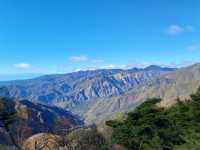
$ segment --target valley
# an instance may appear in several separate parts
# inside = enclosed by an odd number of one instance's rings
[[[15,81],[1,82],[0,94],[1,98],[1,115],[8,114],[7,110],[13,110],[16,115],[15,120],[10,124],[8,130],[5,126],[4,122],[1,117],[1,133],[0,140],[2,145],[12,145],[14,139],[14,144],[18,147],[22,144],[28,150],[27,146],[34,147],[46,143],[44,139],[53,141],[50,146],[56,149],[63,146],[59,144],[59,147],[56,143],[63,143],[66,150],[69,150],[69,147],[74,147],[75,150],[79,142],[85,142],[85,146],[101,150],[102,148],[115,147],[115,144],[121,144],[122,147],[124,143],[118,142],[111,144],[108,139],[112,139],[116,126],[109,123],[109,120],[125,120],[127,115],[131,112],[139,108],[143,109],[143,105],[151,98],[158,98],[163,99],[157,102],[157,106],[166,109],[176,106],[178,97],[184,103],[192,93],[195,93],[200,84],[200,64],[195,64],[190,66],[178,69],[172,68],[164,68],[157,66],[152,66],[142,69],[136,68],[128,70],[101,70],[78,72],[62,75],[49,75],[27,80]],[[89,141],[90,137],[98,140],[96,141]],[[76,149],[84,150],[84,146]],[[39,144],[34,145],[34,141]],[[70,145],[74,142],[74,146]]]

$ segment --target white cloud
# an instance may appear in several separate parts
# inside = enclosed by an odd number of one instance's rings
[[[71,61],[78,62],[88,61],[90,59],[86,56],[82,55],[78,56],[72,56],[68,59]]]
[[[23,70],[29,69],[33,66],[32,65],[27,63],[21,63],[17,64],[14,64],[15,67],[19,69],[25,69]]]
[[[194,27],[190,25],[184,26],[177,25],[173,24],[175,25],[170,25],[167,29],[167,33],[170,35],[176,35],[180,34],[184,32],[190,32],[194,31]]]
[[[74,72],[78,72],[83,70],[80,68],[78,68],[74,70]]]
[[[172,25],[168,27],[167,32],[167,33],[171,35],[175,35],[180,33],[184,31],[184,29],[180,26],[176,25]]]
[[[191,51],[195,51],[200,50],[200,44],[195,44],[187,46],[187,50]]]

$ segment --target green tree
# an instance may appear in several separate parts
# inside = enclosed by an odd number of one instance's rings
[[[8,98],[4,97],[0,97],[0,120],[4,127],[6,131],[9,135],[12,142],[18,149],[21,149],[15,141],[15,139],[12,134],[10,128],[11,125],[15,122],[16,118],[15,102],[12,100]]]
[[[113,130],[112,141],[114,143],[123,145],[129,150],[149,150],[153,149],[168,150],[172,150],[174,145],[179,145],[184,143],[184,139],[182,137],[182,133],[179,129],[174,120],[167,115],[164,113],[166,113],[164,109],[160,108],[159,108],[155,105],[162,100],[160,99],[155,98],[147,100],[147,101],[136,108],[135,111],[129,113],[127,118],[124,122],[110,121],[106,122],[107,125],[112,127],[114,131]]]

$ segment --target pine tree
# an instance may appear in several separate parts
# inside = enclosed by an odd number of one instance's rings
[[[3,125],[6,131],[9,135],[12,142],[18,149],[21,149],[16,142],[10,130],[10,125],[11,125],[15,122],[16,118],[15,103],[15,102],[8,98],[2,97],[0,97],[0,121]]]

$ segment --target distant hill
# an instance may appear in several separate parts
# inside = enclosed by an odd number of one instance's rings
[[[21,100],[25,100],[58,106],[67,109],[71,109],[86,103],[89,102],[95,103],[97,99],[101,98],[105,98],[122,95],[132,88],[136,88],[142,85],[145,85],[155,78],[163,74],[175,71],[177,68],[167,68],[153,65],[143,69],[139,68],[135,68],[127,70],[115,69],[101,70],[87,71],[83,71],[66,74],[48,75],[28,80],[15,81],[1,82],[0,85],[5,86],[8,90],[10,96]],[[81,109],[85,109],[83,106]]]
[[[21,74],[0,74],[0,81],[5,81],[16,80],[20,80],[29,79],[41,76],[44,74],[37,74],[27,73],[23,73]]]

